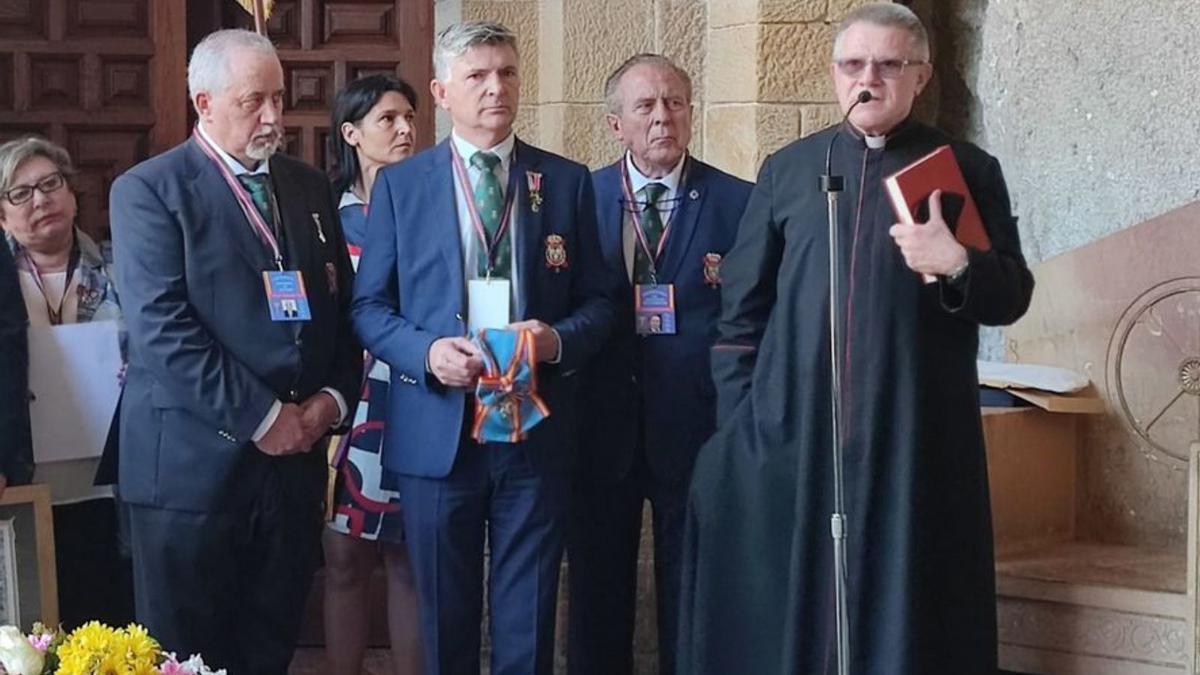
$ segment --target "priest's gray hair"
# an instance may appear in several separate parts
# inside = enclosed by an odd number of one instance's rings
[[[927,31],[915,13],[906,6],[887,2],[875,2],[858,8],[845,17],[839,27],[834,40],[833,51],[835,58],[839,55],[839,49],[843,35],[848,29],[857,24],[866,23],[881,27],[904,29],[911,35],[911,45],[915,51],[915,58],[924,61],[930,61],[930,49]]]
[[[194,49],[188,64],[188,82],[189,96],[193,101],[199,92],[207,92],[214,95],[222,93],[229,85],[234,66],[231,57],[234,52],[243,49],[253,50],[278,58],[275,48],[268,38],[252,31],[241,29],[226,29],[214,32],[206,36]]]
[[[500,23],[483,21],[472,21],[453,24],[442,30],[436,37],[433,53],[433,61],[435,76],[438,80],[449,81],[453,62],[464,54],[472,47],[480,45],[509,45],[519,57],[515,33]]]
[[[645,64],[652,65],[663,70],[674,72],[681,80],[685,86],[689,105],[692,100],[693,88],[691,79],[688,73],[667,57],[659,54],[649,53],[640,53],[629,58],[614,70],[607,78],[604,85],[604,96],[607,112],[614,114],[620,114],[623,103],[618,94],[619,85],[624,75],[634,67]]]

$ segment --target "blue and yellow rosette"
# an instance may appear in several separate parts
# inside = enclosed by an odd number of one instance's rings
[[[536,373],[537,356],[532,334],[527,330],[482,329],[476,334],[473,341],[480,350],[484,359],[484,371],[479,378],[476,388],[476,411],[471,435],[479,443],[496,442],[515,443],[525,439],[529,430],[550,415],[550,410],[537,394]]]

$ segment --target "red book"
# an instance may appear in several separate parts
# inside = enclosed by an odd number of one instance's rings
[[[884,184],[898,221],[905,224],[918,224],[928,221],[928,204],[930,196],[937,189],[942,190],[942,212],[947,225],[962,245],[984,251],[990,250],[991,244],[976,204],[971,195],[950,146],[944,145],[885,179]]]

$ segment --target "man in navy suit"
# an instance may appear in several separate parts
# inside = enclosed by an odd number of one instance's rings
[[[507,28],[488,22],[457,23],[438,34],[432,95],[453,121],[452,135],[438,146],[378,172],[354,296],[354,324],[366,348],[391,366],[392,387],[384,443],[384,464],[399,475],[407,542],[420,596],[428,674],[478,674],[485,533],[490,557],[489,598],[492,674],[551,674],[558,575],[566,522],[569,466],[574,450],[574,373],[599,349],[613,321],[615,286],[599,258],[592,187],[585,167],[520,142],[513,133],[520,82],[515,38]],[[521,443],[476,443],[470,435],[474,385],[484,363],[467,334],[469,327],[505,327],[531,330],[537,351],[537,391],[552,411]]]
[[[581,376],[581,417],[578,430],[581,456],[574,483],[568,552],[570,593],[569,667],[572,674],[618,675],[632,672],[632,650],[639,543],[644,499],[652,504],[660,673],[673,674],[680,584],[680,551],[687,491],[697,451],[714,429],[714,391],[709,372],[709,350],[714,341],[720,306],[720,259],[731,246],[752,186],[688,155],[691,126],[691,83],[687,73],[663,56],[642,53],[624,62],[605,82],[606,122],[626,151],[621,159],[593,174],[603,259],[612,274],[623,280],[615,329],[598,357]],[[672,306],[659,307],[662,297],[674,299]]]
[[[239,674],[283,674],[287,670],[319,550],[326,468],[321,439],[346,421],[347,406],[355,402],[361,376],[361,348],[355,342],[349,315],[352,272],[331,192],[322,173],[293,159],[274,154],[282,142],[283,71],[270,41],[250,31],[230,30],[210,34],[196,48],[189,63],[189,91],[200,122],[190,140],[131,169],[113,183],[110,206],[116,268],[129,340],[129,361],[121,419],[120,492],[130,507],[137,617],[166,648],[181,654],[202,653],[209,662]],[[284,303],[295,303],[297,312],[282,312]]]

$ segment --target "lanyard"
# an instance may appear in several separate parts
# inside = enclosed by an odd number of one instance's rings
[[[202,150],[216,166],[230,188],[249,223],[259,237],[271,250],[276,268],[282,272],[284,268],[282,253],[272,230],[265,222],[246,189],[236,177],[203,135],[198,130],[192,135]]]
[[[630,206],[629,210],[633,220],[636,239],[649,263],[651,276],[657,276],[656,264],[662,254],[670,232],[670,227],[681,207],[677,206],[672,210],[670,219],[664,225],[656,250],[652,253],[642,223],[642,209],[637,207],[641,205],[635,200],[627,164],[628,159],[622,159],[621,164],[622,186],[626,204]],[[681,191],[685,186],[689,168],[685,157],[685,162],[676,192]],[[657,210],[657,204],[651,205]]]
[[[61,325],[63,321],[63,309],[80,257],[79,249],[77,243],[73,243],[66,274],[62,295],[59,299],[57,309],[52,307],[42,279],[42,274],[27,251],[22,250],[22,258],[30,270],[36,287],[43,298],[46,308],[49,324],[54,325]]]
[[[463,190],[463,197],[467,204],[473,227],[484,249],[487,262],[486,276],[490,278],[491,272],[495,265],[495,257],[505,236],[507,235],[510,225],[512,206],[517,188],[515,178],[516,172],[510,167],[501,222],[490,241],[484,228],[473,195],[474,194],[465,165],[452,141],[450,146],[454,168]],[[515,148],[513,152],[515,160]]]

